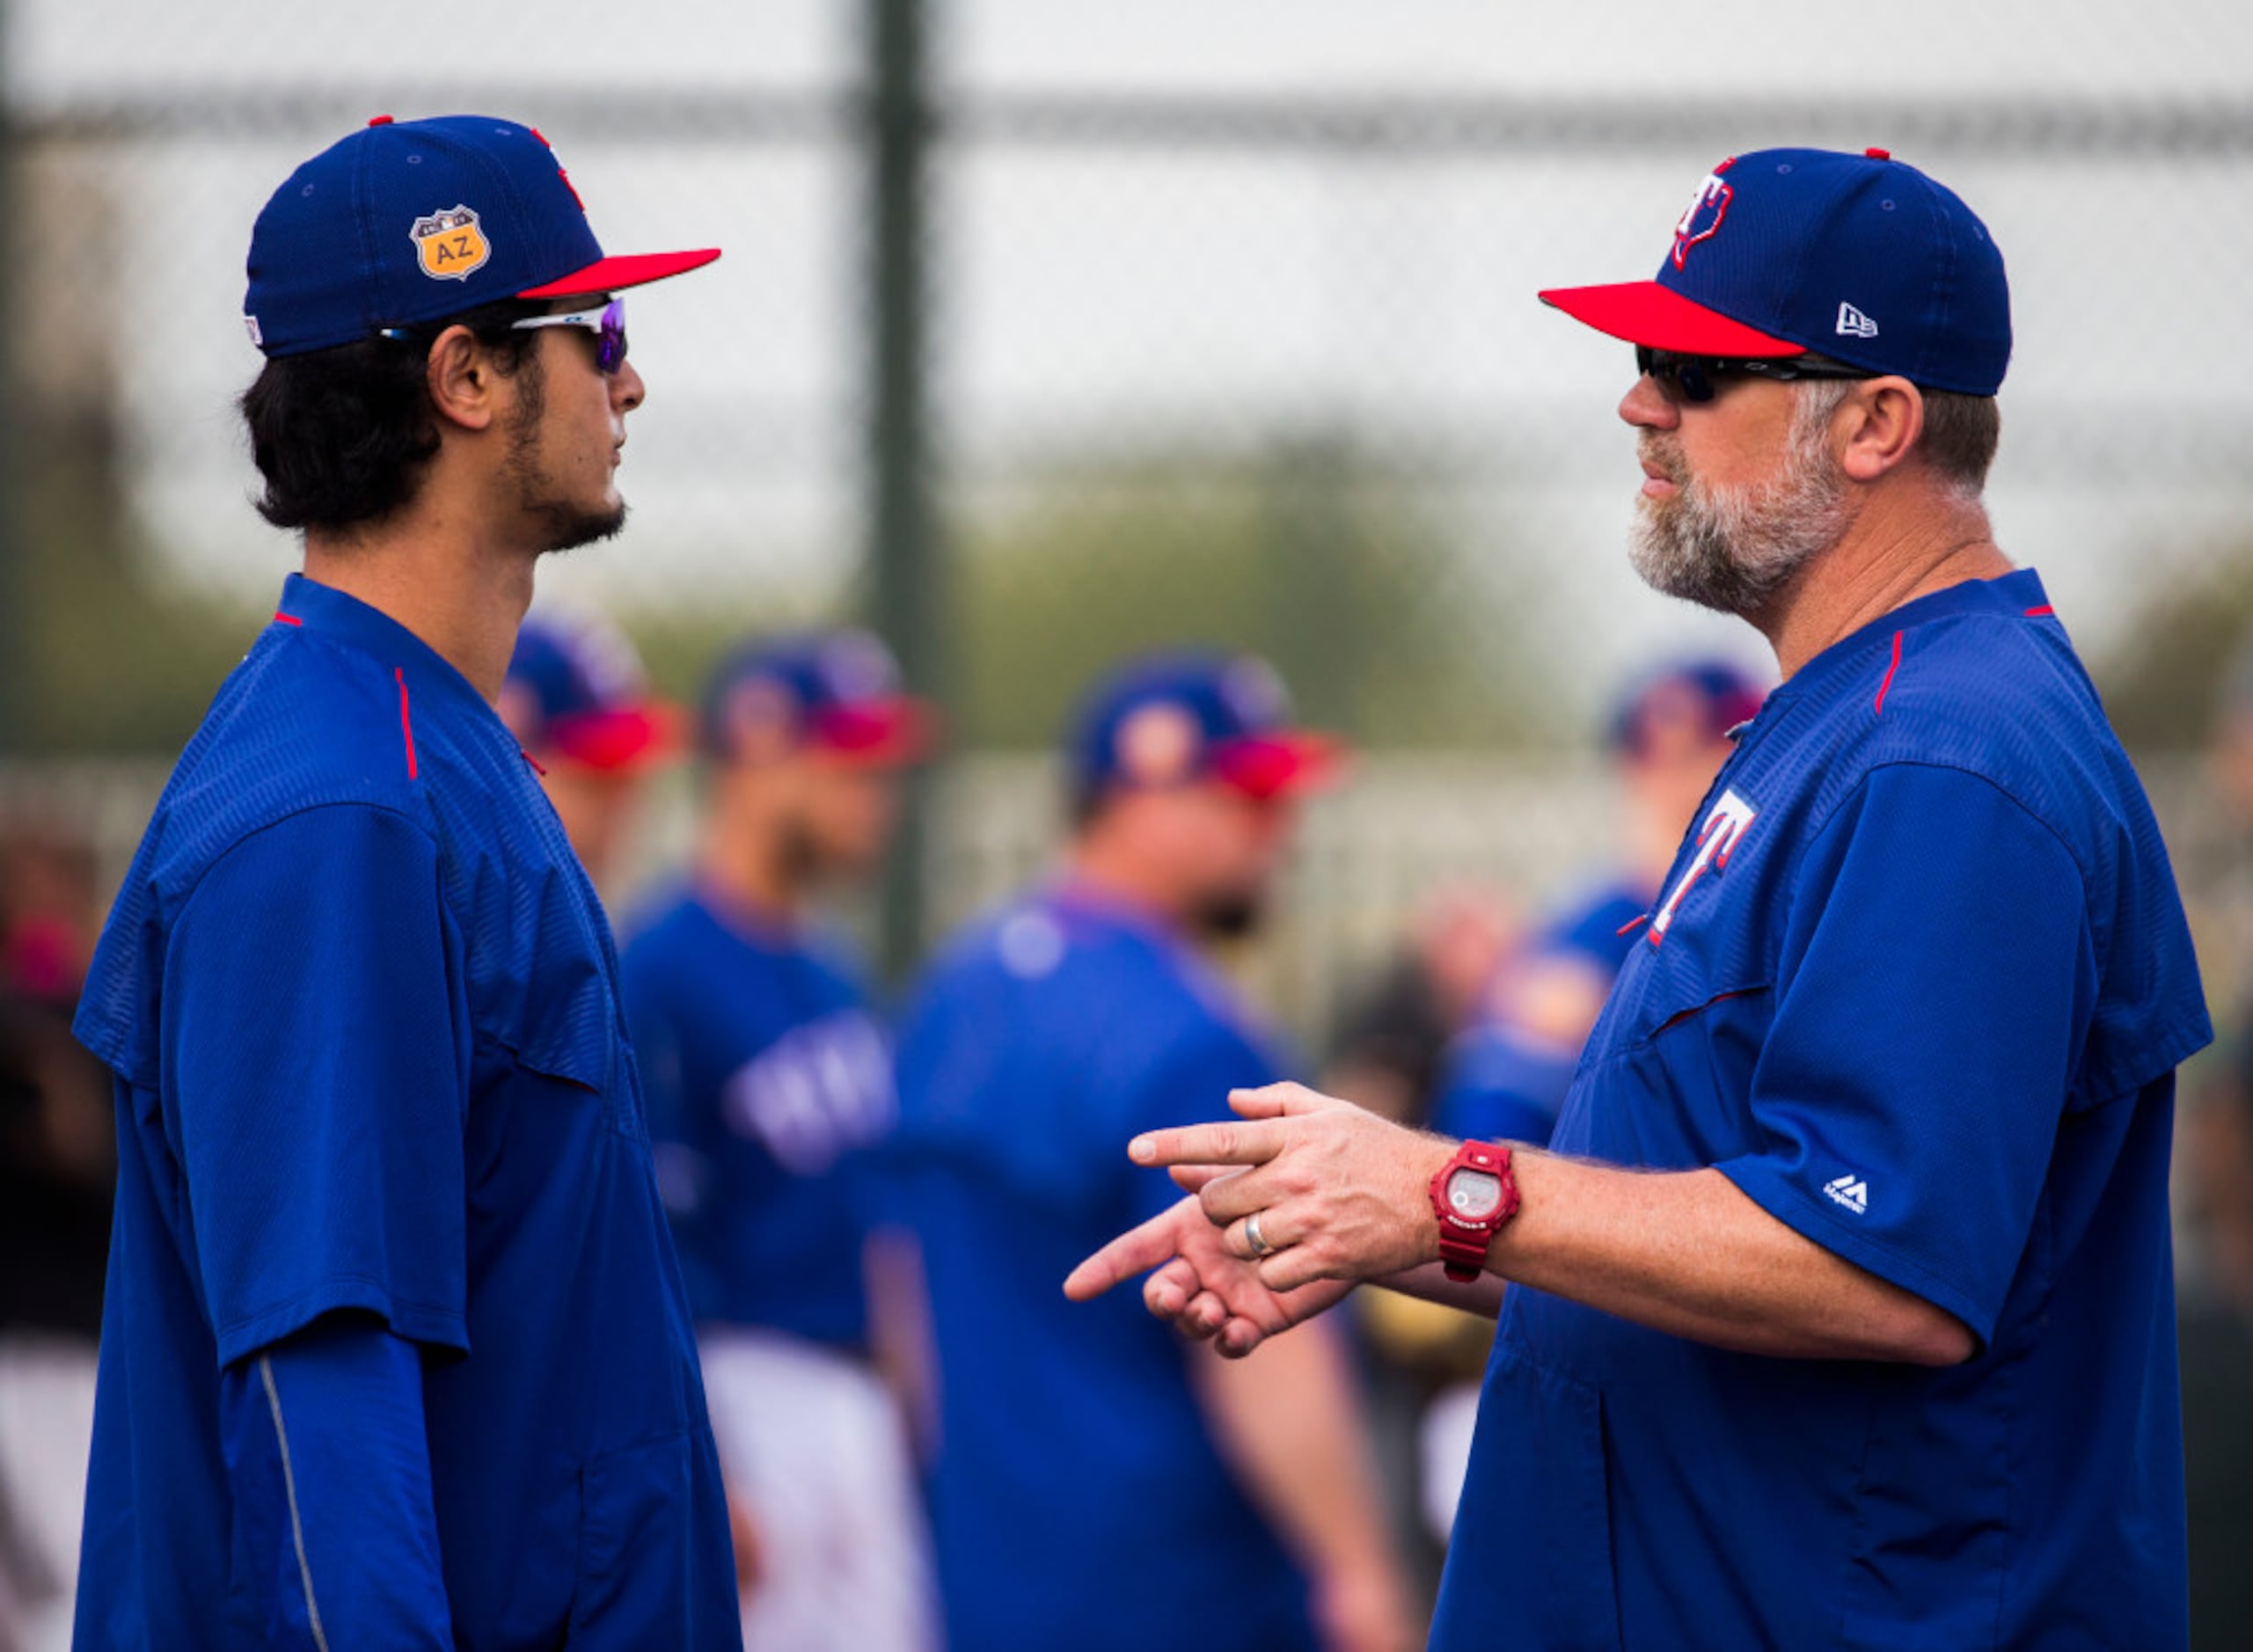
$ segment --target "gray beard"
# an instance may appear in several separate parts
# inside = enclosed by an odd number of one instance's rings
[[[1759,613],[1818,556],[1840,541],[1854,515],[1845,479],[1821,444],[1796,430],[1775,475],[1762,484],[1741,488],[1719,487],[1683,473],[1677,464],[1664,464],[1680,491],[1668,500],[1641,496],[1630,533],[1629,557],[1637,574],[1657,591],[1740,618]],[[1645,455],[1664,463],[1646,442]]]

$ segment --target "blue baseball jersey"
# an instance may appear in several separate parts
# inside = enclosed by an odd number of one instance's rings
[[[872,1213],[867,1151],[889,1129],[896,1114],[890,1049],[855,974],[832,947],[801,932],[769,926],[691,890],[663,897],[631,929],[623,956],[628,1017],[643,1064],[662,1189],[672,1217],[692,1311],[698,1320],[774,1328],[851,1350],[861,1349],[867,1332],[862,1248]]]
[[[299,1561],[267,1553],[286,1538],[232,1502],[221,1414],[222,1372],[339,1312],[371,1316],[419,1349],[436,1540],[457,1646],[735,1647],[740,1640],[728,1524],[682,1289],[656,1189],[611,943],[601,908],[514,740],[467,681],[401,625],[334,589],[292,577],[280,614],[225,683],[172,774],[104,934],[81,1005],[78,1034],[114,1071],[120,1164],[79,1588],[79,1646],[233,1646],[262,1641],[276,1576],[315,1594],[324,1568],[427,1566],[428,1554],[337,1555],[311,1540]]]
[[[1584,1053],[1552,1142],[1558,1151],[1661,1171],[1715,1166],[1764,1210],[1820,1246],[1955,1315],[1978,1340],[1958,1367],[1752,1357],[1669,1336],[1527,1288],[1508,1291],[1434,1632],[1439,1648],[1488,1647],[1505,1630],[1539,1646],[2170,1647],[2185,1642],[2184,1504],[2167,1194],[2174,1067],[2211,1037],[2191,943],[2164,848],[2139,783],[2031,571],[1927,595],[1828,648],[1774,694],[1714,784]]]
[[[1164,1647],[1293,1648],[1310,1644],[1305,1582],[1214,1447],[1186,1362],[1203,1356],[1147,1312],[1132,1290],[1076,1305],[1060,1290],[1069,1269],[1111,1237],[1179,1199],[1166,1174],[1130,1163],[1124,1144],[1141,1129],[1227,1114],[1228,1090],[1274,1081],[1276,1064],[1222,982],[1181,943],[1136,916],[1068,894],[1048,894],[977,926],[933,964],[902,1031],[896,1164],[902,1206],[922,1248],[939,1357],[940,1436],[930,1480],[936,1559],[952,1652],[1052,1646],[1137,1652]]]

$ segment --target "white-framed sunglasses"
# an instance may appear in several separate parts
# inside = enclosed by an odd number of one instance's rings
[[[625,360],[628,347],[623,297],[615,297],[598,309],[524,318],[511,323],[511,330],[530,330],[557,326],[574,326],[593,332],[597,334],[596,365],[603,375],[614,375]]]

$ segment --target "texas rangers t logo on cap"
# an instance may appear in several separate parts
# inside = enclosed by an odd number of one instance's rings
[[[1677,223],[1671,259],[1678,270],[1684,267],[1688,248],[1716,234],[1725,216],[1734,192],[1722,176],[1734,163],[1734,157],[1720,164],[1701,180],[1695,196]]]
[[[487,262],[492,250],[483,232],[477,211],[458,203],[455,208],[417,219],[410,232],[417,247],[423,274],[438,280],[464,280]]]

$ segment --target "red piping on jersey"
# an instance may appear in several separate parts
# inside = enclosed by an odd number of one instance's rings
[[[532,767],[540,777],[545,778],[547,771],[543,764],[528,751],[520,748],[520,755],[528,764]]]
[[[1898,631],[1893,634],[1891,662],[1874,701],[1874,714],[1882,714],[1884,703],[1888,691],[1900,663],[1903,632]]]
[[[2053,617],[2055,612],[2053,605],[2046,604],[2030,607],[2024,611],[2024,618],[2047,618]]]
[[[1646,912],[1638,916],[1619,927],[1614,933],[1619,936],[1626,936],[1650,920],[1651,915]]]
[[[302,627],[303,620],[284,611],[277,611],[274,617],[274,622],[296,627]]]
[[[399,687],[400,712],[409,780],[418,778],[418,767],[410,716],[408,689],[405,682],[403,668],[395,668],[395,678]]]
[[[1717,994],[1702,1003],[1682,1009],[1671,1016],[1654,1031],[1653,1036],[1662,1034],[1683,1021],[1705,1011],[1722,1002],[1745,996],[1759,989],[1746,988],[1727,990]]]

